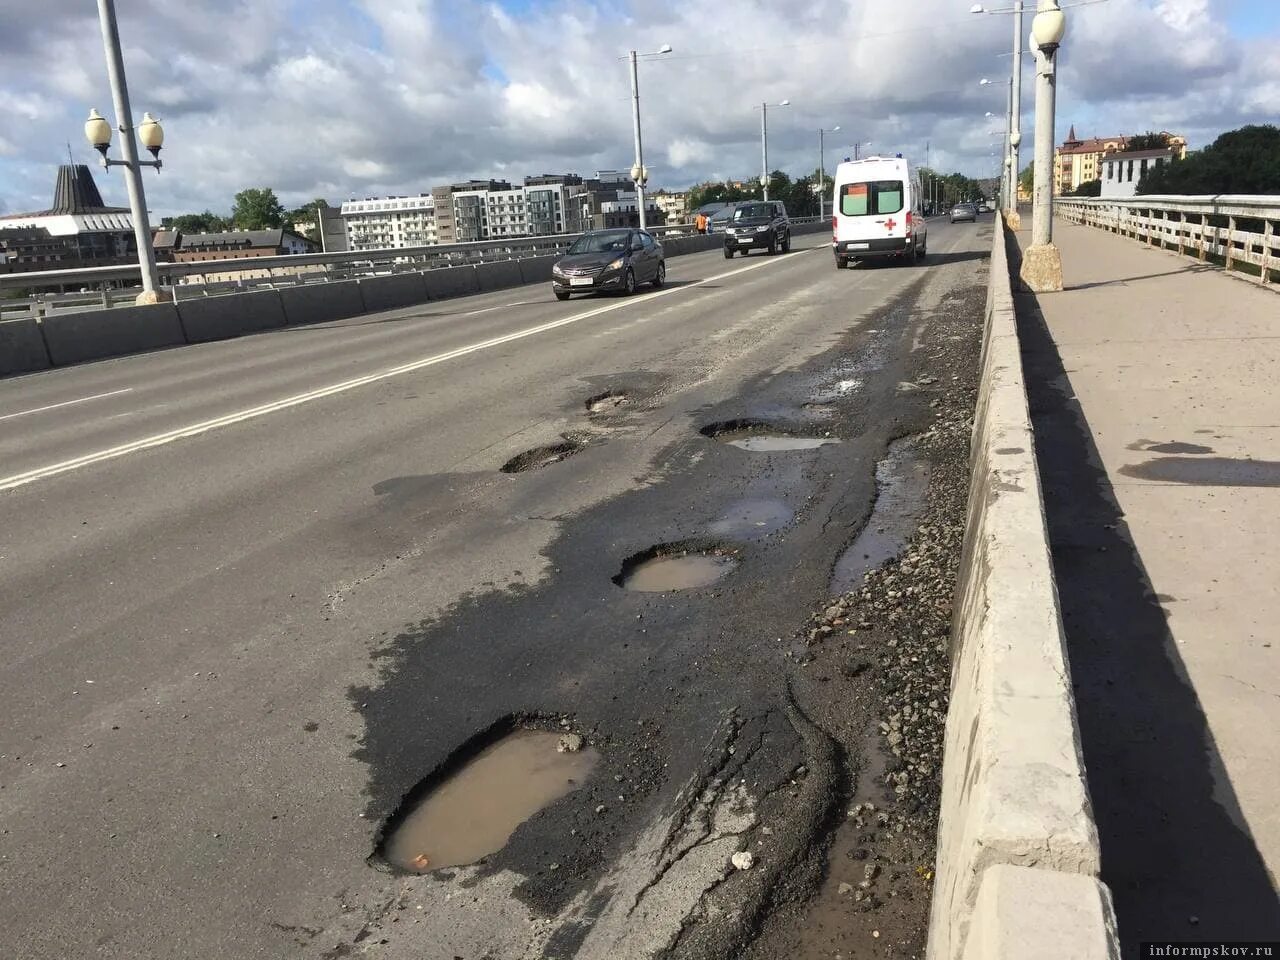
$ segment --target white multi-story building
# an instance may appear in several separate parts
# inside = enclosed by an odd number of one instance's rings
[[[341,207],[341,214],[345,224],[349,251],[413,247],[436,244],[435,200],[430,194],[408,197],[369,198],[344,202]]]
[[[529,232],[527,216],[526,191],[523,186],[505,190],[491,190],[484,195],[487,220],[487,239],[524,236]]]

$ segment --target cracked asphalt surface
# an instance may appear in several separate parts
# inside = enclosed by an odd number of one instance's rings
[[[102,399],[5,420],[0,452],[8,476],[574,316],[575,322],[0,493],[0,634],[7,669],[0,676],[0,860],[7,894],[0,915],[16,957],[274,957],[615,958],[738,956],[780,904],[800,923],[861,763],[845,700],[875,698],[873,680],[815,685],[795,651],[795,636],[827,602],[832,566],[866,521],[875,496],[875,469],[893,439],[929,431],[955,374],[977,364],[972,350],[933,351],[942,321],[977,331],[991,227],[933,222],[928,266],[834,269],[822,235],[798,238],[793,254],[728,263],[716,252],[672,259],[664,294],[558,304],[544,288],[522,288],[351,320],[0,381],[0,416],[105,393]],[[511,724],[577,731],[602,754],[592,780],[522,825],[501,851],[480,864],[418,876],[391,870],[376,853],[384,825],[419,782]],[[668,594],[626,592],[611,582],[629,556],[680,541],[736,549],[739,565],[711,586]],[[699,434],[704,425],[746,418],[843,443],[784,453],[747,452]],[[742,501],[786,504],[791,522],[722,532]],[[729,857],[746,848],[756,857],[751,870],[734,871]]]

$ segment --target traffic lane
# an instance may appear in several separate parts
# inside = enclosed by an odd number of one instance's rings
[[[728,298],[720,310],[675,312],[637,322],[607,338],[549,345],[506,370],[459,370],[457,391],[467,392],[424,416],[369,416],[343,400],[343,415],[353,423],[334,430],[332,416],[318,417],[315,436],[297,441],[276,432],[237,437],[242,473],[211,436],[197,439],[167,477],[142,461],[99,468],[126,494],[108,509],[116,523],[135,533],[90,551],[79,571],[62,562],[42,601],[73,608],[53,630],[31,630],[37,644],[59,640],[59,628],[80,637],[63,665],[30,662],[14,670],[21,684],[41,688],[37,704],[17,703],[6,689],[6,711],[21,721],[33,706],[45,717],[40,741],[22,737],[36,767],[5,791],[6,821],[23,825],[21,931],[47,924],[48,904],[65,896],[66,876],[38,868],[80,850],[83,869],[49,946],[76,941],[76,924],[116,937],[123,955],[180,955],[195,941],[226,956],[277,955],[280,945],[233,931],[227,915],[270,916],[284,926],[308,916],[342,884],[368,882],[369,825],[361,821],[363,768],[345,756],[362,725],[346,706],[348,682],[373,683],[376,673],[364,663],[374,636],[395,631],[484,582],[536,580],[551,518],[631,488],[630,477],[652,473],[652,460],[679,424],[663,426],[664,409],[634,433],[588,451],[560,466],[568,469],[509,479],[491,471],[526,439],[516,435],[481,456],[474,439],[444,435],[451,419],[485,434],[485,446],[521,412],[542,420],[527,437],[550,435],[579,416],[587,371],[617,371],[659,358],[674,378],[688,371],[700,391],[687,398],[689,410],[732,393],[740,374],[751,368],[788,368],[830,341],[834,325],[886,298],[916,277],[911,270],[868,270],[864,276],[837,275],[826,257],[812,257],[791,296]],[[83,628],[105,605],[81,597],[80,585],[96,578],[116,583],[116,603],[144,589],[148,598],[100,625],[97,636]],[[487,458],[485,469],[440,478],[441,461],[413,443],[429,431],[450,454]],[[187,512],[147,519],[162,490],[190,474],[200,482],[181,490]],[[172,555],[159,555],[148,570],[121,569],[121,556],[175,546]],[[139,902],[154,912],[151,936],[104,918],[136,916]],[[424,478],[394,496],[368,495],[372,486],[390,477]],[[195,567],[178,586],[164,581],[170,567]],[[473,408],[478,400],[500,409],[489,420]]]
[[[97,450],[361,376],[413,358],[451,350],[525,327],[600,310],[613,311],[655,295],[645,290],[638,298],[582,297],[563,303],[555,300],[546,284],[514,291],[486,294],[320,325],[296,327],[253,336],[43,372],[0,390],[0,416],[41,411],[0,421],[0,479],[18,475],[43,463],[64,461],[84,452],[86,442]],[[669,287],[661,296],[706,297],[707,290],[691,285],[762,264],[762,260],[729,266],[718,253],[674,258]],[[797,243],[797,251],[814,246]],[[785,257],[768,260],[781,265]]]
[[[722,328],[740,327],[776,297],[769,282],[748,279],[769,270],[760,270],[738,285],[717,286],[718,308],[669,297],[590,329],[561,328],[548,334],[305,405],[0,493],[0,552],[7,605],[9,656],[20,663],[29,656],[37,674],[64,675],[76,661],[104,673],[117,663],[114,643],[101,622],[124,624],[155,597],[184,591],[196,579],[242,559],[250,546],[314,523],[318,514],[342,515],[343,500],[318,504],[316,489],[325,496],[358,466],[369,467],[357,489],[366,495],[378,481],[398,476],[393,465],[372,469],[407,452],[430,450],[411,473],[422,474],[467,467],[493,469],[522,449],[556,440],[594,387],[565,408],[563,379],[575,369],[612,371],[612,357],[680,349],[702,328],[712,337]],[[10,674],[12,689],[0,677],[0,689],[20,703],[39,694]],[[810,255],[811,264],[790,285],[802,289],[822,272],[821,256]],[[182,632],[152,629],[139,644],[183,642]],[[148,673],[147,654],[125,674]],[[272,504],[261,512],[246,507],[265,496]]]

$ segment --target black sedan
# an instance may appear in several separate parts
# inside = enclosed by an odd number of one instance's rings
[[[553,291],[558,300],[567,300],[573,293],[619,292],[626,294],[634,293],[639,284],[650,283],[656,288],[664,286],[666,275],[665,260],[661,244],[645,231],[624,228],[585,233],[572,244],[566,253],[552,268]]]

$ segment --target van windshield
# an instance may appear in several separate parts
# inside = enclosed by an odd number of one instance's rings
[[[900,180],[879,180],[873,181],[843,184],[840,189],[840,213],[846,216],[859,216],[893,214],[902,210],[904,205],[904,183]]]

